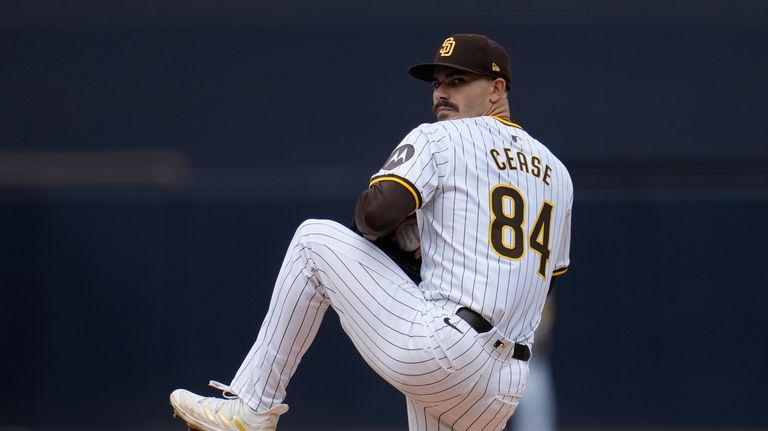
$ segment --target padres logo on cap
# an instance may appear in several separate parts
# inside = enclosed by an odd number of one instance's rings
[[[455,42],[453,37],[448,37],[443,43],[439,51],[440,56],[451,56],[455,45]]]

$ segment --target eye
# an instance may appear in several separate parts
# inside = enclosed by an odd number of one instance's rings
[[[439,81],[433,81],[432,84],[433,89],[438,89],[441,84]]]
[[[463,77],[455,77],[450,80],[450,85],[453,87],[459,87],[465,84],[467,80]]]

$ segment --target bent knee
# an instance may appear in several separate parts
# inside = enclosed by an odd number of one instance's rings
[[[301,236],[314,235],[316,234],[333,235],[340,232],[341,230],[345,230],[349,231],[349,229],[335,221],[324,219],[307,219],[299,225],[296,231],[296,235]]]

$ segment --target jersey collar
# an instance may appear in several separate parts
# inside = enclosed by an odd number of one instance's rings
[[[510,121],[497,116],[492,116],[490,117],[506,125],[510,126],[515,127],[522,130],[522,127],[519,125]]]

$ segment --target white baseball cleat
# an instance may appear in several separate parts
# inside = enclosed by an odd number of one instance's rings
[[[211,386],[225,390],[225,398],[203,397],[183,389],[174,390],[170,396],[170,402],[174,410],[174,417],[178,416],[187,423],[190,428],[201,431],[275,431],[279,416],[288,410],[288,405],[282,404],[275,407],[266,414],[259,414],[234,395],[227,395],[227,387],[217,382],[212,381]]]

